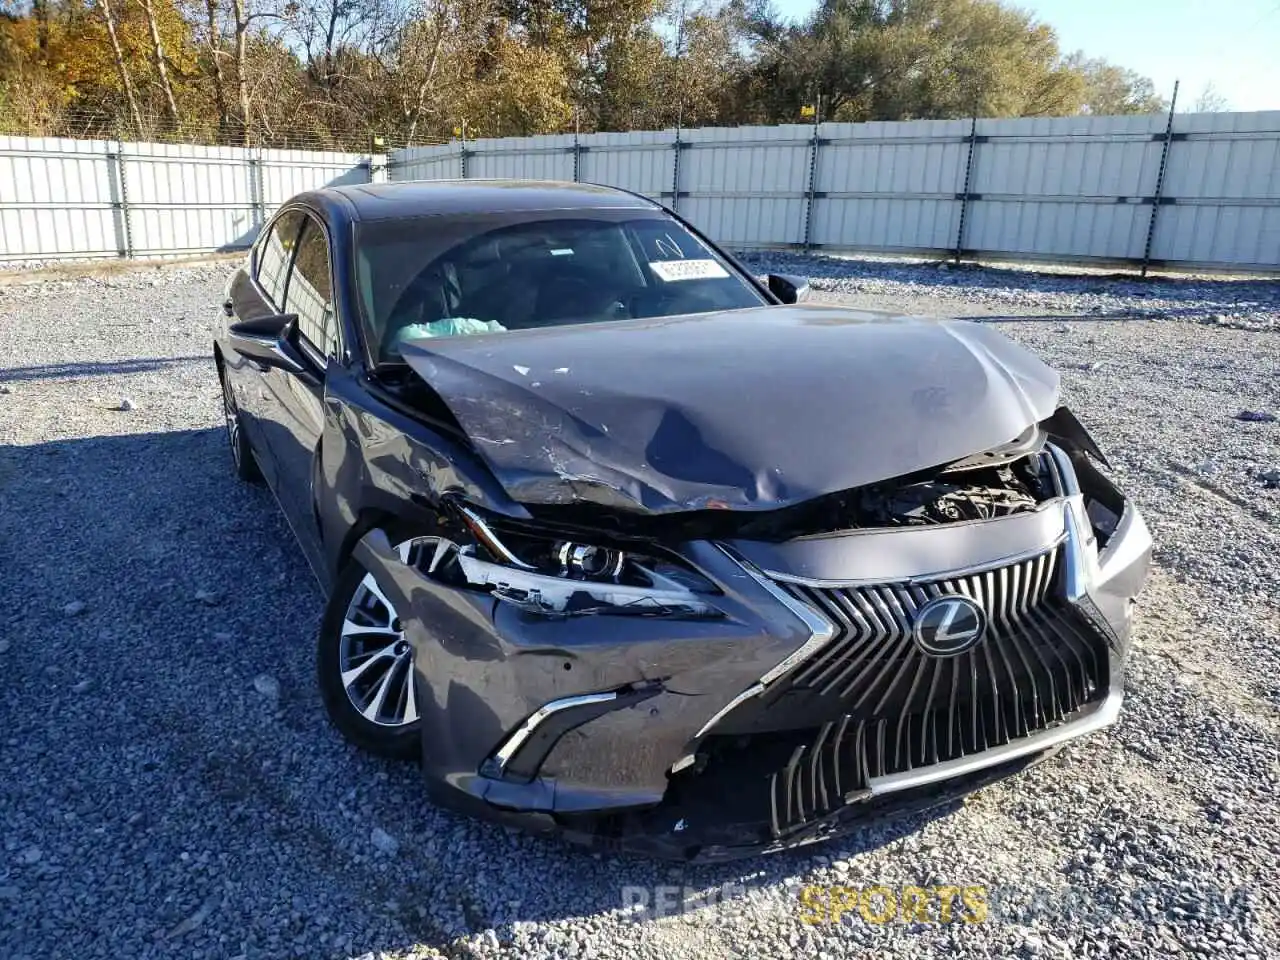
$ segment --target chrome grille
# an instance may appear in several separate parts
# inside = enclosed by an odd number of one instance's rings
[[[869,779],[958,758],[1004,744],[1063,721],[1107,691],[1109,659],[1105,639],[1060,596],[1061,546],[1037,556],[1003,567],[937,581],[838,588],[820,588],[780,582],[791,594],[816,608],[838,626],[836,636],[814,656],[769,687],[758,703],[754,729],[796,729],[804,716],[816,718],[771,778],[773,828],[778,835],[840,806],[865,789]],[[912,639],[913,617],[921,605],[945,595],[963,595],[978,604],[989,617],[984,639],[969,652],[942,658],[925,654]]]

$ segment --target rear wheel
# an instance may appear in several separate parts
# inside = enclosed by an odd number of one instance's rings
[[[229,384],[224,373],[220,370],[219,375],[222,391],[225,423],[235,471],[238,478],[246,482],[256,483],[261,481],[262,476],[246,437],[241,417]]]
[[[339,575],[325,613],[318,642],[317,663],[319,686],[328,715],[339,732],[351,743],[371,753],[399,759],[414,759],[420,754],[420,719],[414,679],[413,647],[405,637],[402,615],[374,575],[353,558]],[[407,563],[430,571],[440,538],[429,535],[412,536],[400,531],[390,537],[400,558]]]

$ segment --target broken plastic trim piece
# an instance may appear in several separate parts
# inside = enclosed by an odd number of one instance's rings
[[[1083,450],[1105,466],[1111,465],[1092,437],[1066,406],[1059,406],[1051,416],[1041,422],[1039,426],[1043,428],[1051,438],[1061,441],[1067,445]]]
[[[703,617],[720,616],[720,611],[701,600],[685,586],[648,568],[640,567],[652,583],[645,586],[572,579],[494,564],[477,558],[469,547],[458,548],[457,560],[469,585],[480,587],[491,587],[495,598],[531,613],[566,616],[597,614]]]
[[[484,520],[472,509],[463,505],[457,505],[457,509],[464,522],[480,542],[492,553],[506,563],[519,568],[528,569],[533,569],[530,565],[521,560],[505,546]]]

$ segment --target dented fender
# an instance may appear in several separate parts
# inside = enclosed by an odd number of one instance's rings
[[[714,620],[597,615],[569,618],[540,615],[500,601],[485,592],[448,585],[401,561],[383,528],[373,528],[359,540],[353,556],[373,574],[401,615],[407,640],[413,645],[417,701],[422,720],[423,762],[430,777],[492,802],[524,809],[587,809],[658,801],[666,787],[666,775],[706,724],[734,698],[810,639],[810,629],[722,551],[707,543],[689,543],[686,555],[721,591],[713,600],[723,616]],[[533,783],[513,784],[482,776],[479,769],[512,730],[543,704],[577,695],[621,689],[644,682],[658,684],[659,692],[633,705],[610,711],[565,733],[551,750]]]

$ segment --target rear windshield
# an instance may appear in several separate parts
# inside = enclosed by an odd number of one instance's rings
[[[514,224],[511,215],[415,218],[359,224],[355,252],[358,293],[365,332],[374,362],[395,362],[402,342],[418,338],[493,333],[532,328],[695,313],[760,306],[767,301],[741,274],[674,220],[660,215],[638,216],[636,211],[599,211],[590,215],[523,214]]]

